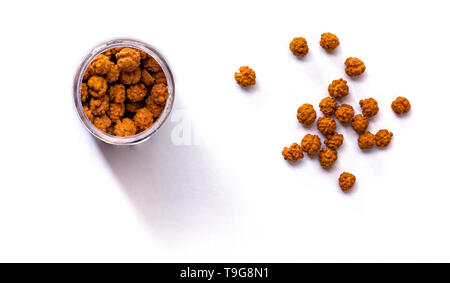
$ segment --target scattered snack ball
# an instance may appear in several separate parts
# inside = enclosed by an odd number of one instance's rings
[[[364,62],[359,59],[355,57],[350,57],[346,59],[345,64],[346,66],[345,71],[347,75],[352,77],[361,75],[362,74],[363,74],[366,68]]]
[[[346,104],[342,104],[342,105],[338,107],[335,113],[335,115],[336,119],[342,123],[347,123],[351,122],[353,117],[355,113],[353,107],[350,105]]]
[[[322,134],[326,136],[333,133],[336,129],[336,123],[334,119],[330,117],[320,117],[317,121],[317,127],[318,129]]]
[[[84,111],[88,119],[100,130],[111,135],[122,136],[131,136],[139,133],[149,128],[160,115],[165,107],[168,95],[167,80],[161,67],[153,57],[139,49],[127,47],[115,47],[100,54],[91,62],[84,73],[80,93]],[[148,107],[146,102],[153,95],[159,107]],[[156,83],[155,77],[159,78],[160,83]]]
[[[339,39],[338,38],[335,34],[329,33],[323,33],[321,36],[320,44],[322,48],[323,48],[328,51],[332,51],[340,45]]]
[[[325,169],[329,168],[330,167],[334,164],[338,157],[337,155],[337,151],[327,147],[320,150],[319,157],[319,161],[321,166]]]
[[[360,100],[360,102],[359,103],[362,110],[362,113],[365,117],[370,118],[374,116],[378,113],[379,109],[378,105],[376,100],[372,98],[367,98],[369,99]]]
[[[253,70],[247,66],[243,66],[239,68],[239,72],[236,72],[235,75],[235,79],[238,84],[243,87],[248,87],[256,84],[256,75],[254,71],[255,70]]]
[[[352,174],[347,172],[344,172],[340,175],[339,180],[339,184],[340,188],[344,191],[346,191],[352,188],[354,185],[356,181],[356,177]]]
[[[365,132],[369,125],[369,121],[367,118],[360,114],[359,114],[352,118],[352,128],[359,134],[361,134]]]
[[[403,97],[397,97],[396,100],[393,101],[391,105],[392,110],[397,114],[404,114],[410,111],[411,106],[407,98]]]
[[[329,85],[328,89],[329,95],[337,99],[343,98],[343,97],[347,96],[349,92],[349,88],[347,85],[347,81],[341,78],[337,80],[333,80],[333,82]]]
[[[282,154],[285,160],[292,161],[290,162],[295,162],[298,160],[303,158],[304,157],[303,152],[301,148],[297,143],[293,143],[290,147],[284,147]]]
[[[305,135],[301,142],[301,149],[309,155],[313,155],[317,153],[320,149],[321,145],[321,141],[319,137],[320,136],[308,134],[306,135]]]
[[[320,111],[325,115],[331,116],[332,115],[335,113],[337,107],[337,103],[336,100],[330,97],[325,97],[327,98],[322,99],[320,103],[319,104]]]
[[[296,56],[304,57],[308,52],[309,50],[307,42],[305,38],[301,37],[296,37],[291,41],[289,46],[292,53]]]
[[[298,108],[297,115],[298,122],[306,126],[310,125],[315,121],[316,117],[316,112],[314,108],[311,104],[303,104]]]
[[[377,132],[375,136],[376,140],[376,144],[377,146],[382,148],[387,147],[390,143],[393,135],[394,134],[385,129],[382,129]]]
[[[328,135],[326,140],[324,142],[327,147],[334,150],[337,150],[343,143],[344,138],[342,134],[334,133],[329,135]]]
[[[366,133],[361,134],[358,139],[358,145],[360,148],[361,149],[369,149],[373,147],[376,143],[376,136],[369,132],[364,132]]]

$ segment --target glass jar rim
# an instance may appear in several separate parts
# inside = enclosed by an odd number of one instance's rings
[[[172,110],[175,96],[175,85],[172,72],[167,62],[158,50],[149,44],[139,40],[130,38],[114,38],[102,42],[93,47],[83,58],[76,71],[73,84],[73,97],[76,110],[82,123],[91,134],[98,139],[104,142],[115,145],[128,145],[137,144],[146,141],[156,133],[166,121]],[[90,63],[100,54],[115,47],[131,47],[143,51],[153,57],[161,67],[167,79],[168,95],[167,101],[161,116],[153,123],[151,127],[138,134],[127,137],[122,137],[111,135],[100,130],[89,120],[84,111],[80,92],[84,74]]]

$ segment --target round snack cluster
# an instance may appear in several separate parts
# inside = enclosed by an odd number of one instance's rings
[[[319,161],[321,166],[325,169],[329,168],[330,167],[334,164],[337,159],[338,155],[337,156],[337,151],[327,147],[320,150],[319,157]]]
[[[390,144],[393,134],[387,130],[386,129],[382,129],[377,132],[375,136],[376,140],[376,144],[377,146],[382,148],[386,147]]]
[[[352,118],[352,128],[359,134],[361,134],[365,132],[369,125],[369,121],[367,118],[360,114],[359,114]]]
[[[359,59],[355,57],[351,57],[346,59],[345,64],[346,66],[345,71],[347,75],[352,77],[361,75],[362,74],[363,74],[366,68],[365,64]]]
[[[306,135],[305,135],[301,142],[301,147],[305,153],[306,152],[309,155],[313,155],[317,153],[320,149],[321,145],[321,141],[319,137],[320,136],[308,134]]]
[[[322,134],[326,136],[333,133],[336,129],[336,123],[334,119],[330,117],[320,117],[317,121],[317,127],[318,129]]]
[[[407,98],[403,97],[397,97],[396,100],[393,101],[391,105],[392,110],[396,113],[399,114],[404,114],[410,111],[411,106]]]
[[[290,43],[289,47],[293,54],[296,56],[304,57],[308,52],[309,50],[307,42],[305,38],[301,37],[295,37]]]
[[[324,142],[327,147],[331,149],[337,150],[343,143],[344,138],[342,134],[334,133],[332,134],[327,136],[327,138]]]
[[[356,181],[356,177],[352,174],[347,172],[344,172],[340,175],[339,180],[339,185],[343,191],[346,191],[352,188],[354,185]]]
[[[338,37],[334,34],[330,33],[323,33],[321,36],[320,44],[322,48],[323,48],[328,51],[331,51],[338,47],[340,44]]]
[[[360,148],[361,149],[369,149],[373,147],[376,143],[376,140],[375,135],[369,132],[368,132],[361,134],[358,139],[358,145]]]
[[[353,107],[350,105],[346,104],[342,104],[342,105],[338,107],[335,113],[336,119],[342,123],[347,123],[351,122],[353,117],[355,113]]]
[[[343,97],[347,96],[349,92],[349,88],[347,85],[347,81],[341,78],[337,80],[333,80],[333,82],[329,85],[328,89],[329,95],[337,99],[343,98]]]
[[[236,72],[235,75],[235,79],[237,83],[243,87],[248,87],[256,84],[256,75],[254,71],[255,70],[253,70],[247,66],[243,66],[239,68],[239,72]]]
[[[365,117],[370,118],[374,116],[378,113],[379,109],[378,104],[376,100],[372,98],[367,98],[369,99],[360,100],[360,102],[359,103],[362,110],[362,112]]]
[[[320,111],[324,114],[330,116],[334,114],[336,110],[337,106],[337,104],[336,100],[330,97],[325,97],[327,98],[322,99],[320,103],[319,104]]]
[[[109,134],[119,136],[131,136],[148,129],[164,110],[168,96],[167,80],[164,73],[156,60],[142,50],[128,47],[118,47],[107,50],[98,56],[89,64],[83,76],[83,80],[80,90],[81,99],[86,116],[98,129]]]
[[[284,147],[282,154],[285,160],[292,161],[290,162],[295,162],[298,160],[303,158],[304,156],[304,155],[301,148],[297,143],[293,143],[290,147]]]
[[[300,123],[307,126],[312,124],[315,121],[316,117],[316,112],[311,104],[304,104],[300,106],[297,111],[297,118],[299,122]]]

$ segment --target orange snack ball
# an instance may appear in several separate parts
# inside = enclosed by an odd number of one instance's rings
[[[94,70],[91,64],[86,68],[84,75],[83,76],[83,81],[87,81],[89,78],[95,74]]]
[[[143,69],[141,71],[141,79],[142,83],[148,87],[154,84],[155,80],[147,70]]]
[[[83,109],[85,114],[90,121],[93,122],[94,118],[94,116],[91,111],[89,107],[87,106],[83,106]]]
[[[334,133],[329,135],[328,135],[326,140],[324,142],[327,147],[334,150],[337,150],[343,143],[344,138],[342,134]]]
[[[113,63],[111,63],[109,70],[106,74],[106,80],[108,83],[112,83],[118,80],[121,74],[119,67]]]
[[[160,71],[161,70],[161,66],[159,64],[153,57],[146,58],[148,59],[143,60],[142,64],[144,68],[150,72],[155,73]]]
[[[137,128],[141,131],[147,129],[151,127],[153,123],[153,116],[151,112],[146,108],[142,108],[138,110],[137,111],[133,119],[134,122]]]
[[[319,105],[320,110],[323,114],[331,116],[332,115],[335,113],[337,107],[337,103],[336,100],[330,97],[325,97],[327,98],[322,99]]]
[[[109,91],[108,91],[112,102],[115,103],[121,103],[125,102],[126,97],[126,93],[125,86],[122,84],[117,84],[109,86]]]
[[[361,149],[369,149],[373,147],[376,143],[376,137],[372,133],[368,132],[361,134],[358,139],[358,145],[360,148]]]
[[[110,58],[102,54],[99,54],[91,63],[91,65],[95,74],[102,75],[104,75],[108,73],[112,64],[113,64],[110,60]]]
[[[325,136],[333,133],[336,129],[336,123],[334,119],[330,117],[319,117],[317,121],[317,127],[320,132]]]
[[[93,121],[93,124],[100,130],[105,132],[108,127],[110,127],[111,123],[111,122],[110,118],[106,115],[105,114],[99,117],[95,117]]]
[[[125,105],[122,103],[114,103],[110,104],[110,107],[107,113],[111,120],[115,122],[116,121],[118,120],[124,115],[125,111]]]
[[[167,85],[167,79],[163,71],[160,71],[154,74],[155,82],[157,83],[161,83]]]
[[[115,126],[114,127],[114,134],[117,136],[131,136],[135,135],[137,130],[135,124],[132,119],[126,118],[121,119],[123,120],[118,120]]]
[[[108,111],[109,107],[109,96],[105,95],[104,96],[98,99],[96,99],[92,98],[90,101],[90,109],[93,115],[98,116],[103,115]]]
[[[319,155],[319,161],[321,166],[325,169],[329,168],[330,167],[334,164],[337,159],[338,155],[337,156],[337,151],[327,147],[320,150]]]
[[[144,105],[143,101],[139,101],[141,102],[128,103],[125,105],[126,109],[126,111],[133,113],[136,113],[138,109],[145,107],[145,103]]]
[[[87,84],[89,87],[89,92],[93,97],[98,98],[102,96],[107,92],[108,86],[106,80],[102,77],[97,75],[93,75],[95,76],[90,77]]]
[[[162,113],[165,107],[165,105],[161,105],[155,102],[154,98],[150,96],[146,99],[146,106],[153,115],[154,120],[155,119],[159,117]]]
[[[352,106],[347,104],[342,104],[344,105],[339,106],[336,111],[335,113],[336,119],[342,123],[346,123],[351,122],[354,115],[354,110]]]
[[[344,191],[346,191],[352,188],[354,185],[356,181],[356,177],[352,174],[347,172],[344,172],[340,175],[339,180],[339,184],[340,188]]]
[[[367,98],[369,99],[360,100],[360,102],[359,103],[362,110],[363,115],[368,118],[370,118],[374,116],[378,113],[379,109],[378,105],[376,100],[372,98]]]
[[[138,83],[141,79],[141,70],[138,68],[130,72],[122,71],[120,77],[120,81],[124,84],[130,85]]]
[[[308,125],[310,125],[315,121],[316,117],[316,112],[311,104],[302,104],[298,109],[297,114],[297,118],[299,122],[300,123],[307,126]]]
[[[289,47],[292,52],[295,56],[299,56],[303,57],[307,54],[309,50],[307,42],[305,38],[301,37],[295,37],[290,43]]]
[[[343,97],[347,96],[349,92],[349,88],[347,84],[347,81],[341,78],[337,80],[333,80],[333,82],[329,85],[328,89],[329,95],[337,99],[343,98]]]
[[[145,97],[147,93],[147,90],[144,84],[140,83],[140,84],[133,85],[128,88],[127,91],[127,97],[131,102],[135,102],[142,101]]]
[[[312,155],[316,154],[319,150],[321,146],[321,141],[319,137],[320,136],[308,134],[306,135],[305,135],[301,142],[301,146],[302,150],[308,154],[308,155]]]
[[[365,132],[369,125],[369,121],[367,118],[360,114],[359,114],[352,118],[352,128],[359,134],[361,134]]]
[[[390,144],[393,134],[387,130],[386,129],[382,129],[377,132],[375,136],[376,140],[376,144],[377,146],[382,148],[386,147]]]
[[[168,96],[168,88],[163,84],[156,84],[152,87],[150,95],[154,100],[156,104],[162,105],[166,103]]]
[[[285,160],[292,161],[290,162],[295,162],[298,160],[303,158],[304,156],[301,148],[299,144],[295,143],[294,143],[289,147],[284,147],[282,154]]]
[[[403,97],[397,97],[396,100],[393,101],[391,105],[391,107],[395,113],[400,114],[404,114],[410,111],[411,106],[407,98]]]
[[[131,72],[137,69],[140,63],[140,55],[138,51],[132,48],[125,47],[115,54],[115,56],[117,60],[117,64],[120,69],[126,72]]]
[[[85,101],[87,100],[89,96],[88,87],[86,83],[82,83],[81,86],[80,93],[81,97],[81,101],[83,102],[87,102]]]
[[[322,48],[323,48],[328,51],[332,51],[333,50],[340,45],[339,39],[338,38],[335,34],[329,33],[323,33],[321,36],[320,44]]]
[[[346,66],[345,71],[347,75],[352,77],[361,75],[365,70],[366,68],[364,62],[359,59],[354,57],[350,57],[346,59],[345,64]]]
[[[243,87],[248,87],[252,85],[255,85],[256,81],[256,75],[254,71],[250,68],[247,66],[243,66],[239,68],[239,72],[236,72],[235,75],[235,79],[237,83]]]

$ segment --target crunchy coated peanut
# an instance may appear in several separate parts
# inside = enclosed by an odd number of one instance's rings
[[[285,160],[292,161],[290,162],[295,162],[298,160],[303,158],[304,156],[301,147],[297,143],[293,143],[290,147],[284,147],[282,154]]]
[[[153,115],[154,120],[155,119],[159,117],[162,113],[165,105],[161,105],[155,102],[154,98],[150,96],[146,99],[146,106]]]
[[[326,136],[333,133],[336,129],[336,123],[334,119],[330,117],[319,117],[317,121],[317,127],[320,132],[324,135]]]
[[[141,79],[142,83],[148,87],[154,84],[155,80],[147,70],[143,69],[142,68],[141,75]]]
[[[136,49],[125,47],[115,54],[115,56],[117,60],[117,64],[119,68],[123,71],[127,72],[131,72],[135,70],[139,66],[140,62],[140,54]]]
[[[154,100],[157,104],[161,105],[166,103],[168,96],[168,88],[163,84],[156,84],[152,87],[150,95]]]
[[[120,81],[124,84],[130,85],[137,84],[141,79],[141,70],[138,68],[133,71],[130,72],[122,71],[120,77]]]
[[[328,51],[331,51],[338,47],[340,44],[338,37],[334,34],[330,33],[323,33],[321,36],[320,44],[322,48],[323,48]]]
[[[336,100],[330,97],[325,97],[327,98],[322,99],[319,105],[320,110],[323,114],[328,115],[330,116],[334,114],[337,108],[337,104]]]
[[[366,133],[361,134],[358,139],[358,145],[360,148],[361,149],[369,149],[373,147],[376,143],[376,136],[369,132],[364,132]]]
[[[379,109],[378,105],[376,100],[372,98],[367,98],[369,99],[360,100],[360,102],[359,103],[362,110],[363,115],[368,118],[370,118],[374,116],[378,113]]]
[[[111,120],[114,121],[114,122],[118,120],[124,115],[125,111],[125,105],[122,103],[114,103],[110,104],[110,107],[107,113]]]
[[[128,118],[123,118],[122,120],[118,120],[115,126],[114,127],[114,134],[117,136],[131,136],[135,135],[137,130],[133,120],[132,120]]]
[[[147,90],[144,84],[140,83],[140,84],[133,85],[128,88],[127,91],[127,97],[131,102],[135,102],[142,101],[145,97],[147,94]]]
[[[133,119],[134,122],[137,128],[141,131],[145,130],[151,127],[153,123],[153,114],[146,108],[140,108],[142,109],[138,109]]]
[[[352,128],[359,134],[361,134],[365,132],[369,125],[369,121],[367,118],[360,114],[359,114],[352,118]]]
[[[346,123],[351,122],[354,115],[354,110],[352,106],[347,104],[342,104],[344,105],[339,106],[336,111],[335,114],[336,119],[342,123]]]
[[[107,128],[111,125],[111,121],[109,117],[105,114],[99,117],[95,117],[93,121],[93,123],[96,127],[102,131],[106,131]]]
[[[329,85],[328,89],[329,95],[337,99],[343,98],[343,97],[347,96],[349,92],[349,88],[347,84],[347,81],[341,78],[337,80],[333,80],[333,82]]]
[[[105,95],[104,96],[98,99],[96,99],[92,98],[90,101],[90,109],[93,115],[97,116],[104,115],[109,108],[109,96]]]
[[[346,66],[345,71],[347,75],[352,77],[361,75],[365,70],[366,68],[364,62],[359,59],[354,57],[350,57],[346,59],[345,64]]]
[[[122,84],[114,84],[116,85],[111,85],[108,92],[113,103],[124,103],[126,98],[126,93],[125,86]]]
[[[398,114],[404,114],[410,111],[411,106],[407,98],[398,96],[393,102],[392,101],[391,107],[394,112]]]
[[[304,57],[308,52],[309,50],[307,42],[305,38],[301,37],[295,37],[290,43],[289,47],[293,54],[296,56]]]
[[[354,185],[356,181],[356,177],[352,174],[347,172],[344,172],[340,175],[339,180],[339,185],[343,191],[346,191],[352,188]]]
[[[325,169],[326,169],[332,166],[338,158],[337,151],[327,147],[320,150],[319,155],[319,161],[321,166]]]
[[[307,126],[308,125],[310,125],[315,121],[316,117],[316,112],[311,104],[306,103],[306,104],[301,105],[298,109],[297,114],[297,118],[299,122],[300,123]]]
[[[106,76],[105,78],[108,83],[112,83],[117,81],[119,79],[121,72],[118,66],[113,63],[110,66],[109,70],[106,74]]]
[[[301,142],[301,146],[302,150],[308,154],[308,155],[312,155],[316,154],[319,150],[321,146],[321,141],[319,137],[320,136],[308,134],[306,135],[305,135]]]
[[[142,63],[144,68],[150,72],[155,73],[160,71],[161,69],[161,67],[157,61],[152,57],[149,58],[144,60],[143,61]]]
[[[86,100],[87,100],[89,96],[88,87],[86,83],[82,83],[81,86],[80,92],[81,96],[81,100],[82,102],[86,102]]]
[[[337,150],[343,143],[344,138],[342,134],[334,133],[329,135],[328,135],[326,140],[324,141],[325,145],[331,149]]]
[[[106,92],[108,88],[108,87],[106,80],[102,77],[97,75],[93,75],[95,76],[90,77],[87,84],[89,87],[89,91],[90,95],[96,98],[103,96]]]
[[[247,66],[243,66],[239,68],[239,72],[236,72],[235,75],[235,79],[237,83],[243,87],[248,87],[256,84],[256,75],[254,71],[250,68]]]
[[[386,129],[382,129],[377,132],[375,136],[376,140],[376,144],[377,146],[382,148],[386,147],[390,144],[393,134],[387,130]]]

